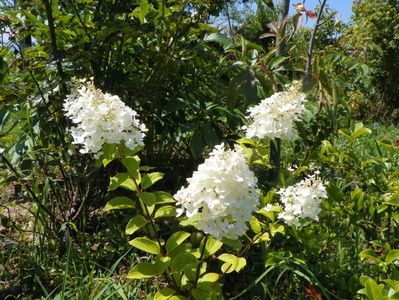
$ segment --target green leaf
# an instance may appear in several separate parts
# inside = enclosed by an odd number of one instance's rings
[[[234,256],[236,255],[225,253],[218,256],[218,259],[226,263],[224,264],[223,264],[221,268],[222,272],[230,273],[234,271],[239,272],[242,268],[246,266],[246,262],[245,258]]]
[[[167,205],[159,208],[155,213],[154,219],[165,217],[175,217],[176,215],[176,207],[168,205]]]
[[[330,184],[327,186],[327,190],[328,198],[335,201],[335,202],[340,203],[343,201],[343,194],[341,190],[336,186],[332,184]]]
[[[202,239],[200,246],[200,249],[202,249],[204,241],[206,240],[205,250],[204,255],[205,258],[210,256],[218,251],[223,245],[223,243],[219,241],[215,238],[212,236],[208,235],[208,238],[206,239]]]
[[[199,282],[217,282],[219,278],[219,274],[217,273],[207,273],[201,277],[198,281]]]
[[[10,115],[10,110],[6,107],[0,109],[0,137],[3,133],[3,129]]]
[[[255,234],[257,234],[261,232],[261,224],[256,217],[252,216],[249,223],[252,230]]]
[[[155,254],[160,254],[160,248],[157,242],[145,237],[138,237],[129,242],[129,244],[138,249],[148,253]]]
[[[387,254],[385,259],[387,264],[390,264],[394,261],[399,259],[399,251],[398,249],[394,249],[394,250],[389,251],[389,253]]]
[[[197,214],[189,218],[186,218],[179,222],[182,227],[191,226],[195,226],[196,222],[197,222],[201,219],[201,215],[199,214]]]
[[[176,293],[176,291],[170,288],[165,288],[163,289],[158,291],[155,295],[153,299],[154,300],[187,300],[187,298],[183,296],[179,295],[175,295]]]
[[[126,227],[125,232],[126,234],[130,235],[132,234],[147,224],[147,221],[143,216],[139,215],[130,219]]]
[[[220,141],[215,129],[209,124],[208,123],[204,123],[201,128],[202,128],[202,133],[203,139],[206,145],[212,147],[220,143]]]
[[[240,144],[245,144],[249,145],[256,146],[256,144],[254,140],[253,139],[245,138],[241,138],[235,141],[237,142],[235,143]]]
[[[142,189],[146,189],[153,185],[155,183],[163,178],[164,174],[159,172],[152,172],[154,173],[145,174],[142,178],[141,183]]]
[[[226,253],[224,253],[220,255],[219,254],[218,259],[224,262],[228,262],[233,263],[237,260],[238,257],[232,254]]]
[[[115,159],[117,158],[117,147],[115,144],[111,144],[105,143],[102,150],[103,150],[103,158],[102,162],[104,167],[105,167],[111,162]]]
[[[176,202],[172,196],[169,193],[165,192],[156,192],[152,193],[155,195],[155,202],[156,204],[160,204],[175,203]]]
[[[121,209],[134,208],[136,207],[134,201],[127,197],[116,197],[107,202],[106,206],[104,207],[104,211],[117,210]]]
[[[122,163],[126,168],[128,172],[128,173],[131,177],[139,179],[139,172],[140,160],[138,156],[133,156],[135,157],[128,157],[122,160]]]
[[[211,286],[200,286],[191,290],[191,293],[195,300],[217,300],[218,294]]]
[[[365,283],[365,287],[367,295],[369,299],[370,300],[379,300],[383,299],[383,295],[382,291],[383,289],[383,285],[377,285],[377,284],[374,280],[370,278]]]
[[[233,43],[232,42],[227,36],[217,32],[218,33],[213,33],[206,36],[205,35],[204,41],[208,41],[215,42],[222,46],[224,50],[225,51],[226,51],[234,47]]]
[[[350,139],[350,133],[348,129],[339,129],[338,132],[338,134],[343,136],[349,139]]]
[[[148,262],[141,262],[130,270],[127,276],[127,278],[132,279],[139,279],[150,278],[155,276],[159,274],[155,265]]]
[[[364,205],[364,197],[365,193],[360,189],[356,188],[351,194],[351,198],[354,203],[356,203],[357,210],[359,210],[363,209]]]
[[[143,192],[138,192],[137,195],[142,202],[146,205],[148,206],[152,206],[154,205],[156,201],[156,197],[155,193]]]
[[[171,298],[176,292],[176,291],[170,288],[165,288],[163,289],[158,291],[155,295],[153,299],[154,300],[167,300]]]
[[[187,280],[193,281],[196,279],[197,275],[197,270],[199,262],[197,261],[194,263],[188,264],[184,266],[183,271],[184,275],[189,279]],[[199,273],[200,275],[206,272],[206,266],[207,266],[206,262],[202,262],[201,266],[200,267],[200,271]]]
[[[399,192],[397,192],[393,194],[388,200],[384,202],[386,204],[395,206],[399,206]]]
[[[280,224],[276,224],[270,223],[269,227],[271,236],[274,236],[276,233],[280,233],[284,235],[285,231],[285,230],[284,226]]]
[[[193,250],[192,249],[191,245],[188,243],[183,243],[181,244],[172,250],[173,251],[168,252],[168,256],[174,259],[179,255],[183,253],[187,253],[191,251],[189,250]]]
[[[186,240],[190,235],[189,233],[183,231],[180,231],[176,232],[169,237],[166,243],[166,248],[168,254],[170,252]]]
[[[199,158],[202,154],[204,147],[206,146],[204,141],[200,130],[198,129],[196,129],[193,134],[190,141],[190,150],[192,154],[195,159]]]
[[[229,239],[224,237],[223,239],[222,237],[222,242],[227,245],[234,249],[238,250],[242,248],[242,244],[240,240],[238,239]]]
[[[171,270],[174,272],[181,272],[187,265],[192,264],[197,264],[198,262],[197,258],[191,254],[186,252],[184,253],[178,254],[173,260],[171,266]]]
[[[120,187],[124,188],[125,189],[133,191],[137,191],[137,188],[133,180],[130,178],[129,177],[128,173],[119,173],[112,177],[110,178],[110,182],[108,190],[111,191],[112,191]]]
[[[375,264],[377,264],[381,262],[380,258],[378,258],[374,250],[370,249],[366,249],[359,253],[359,256],[361,260],[367,260],[367,262]]]
[[[6,61],[1,57],[0,58],[0,82],[2,82],[8,71],[8,65]]]
[[[362,123],[356,123],[354,132],[351,135],[351,139],[354,140],[355,140],[364,135],[367,135],[371,133],[371,130],[365,127],[364,128]]]
[[[270,70],[272,70],[279,66],[289,58],[285,56],[277,56],[273,58],[270,62],[268,66]]]
[[[151,6],[148,1],[149,0],[141,0],[140,2],[140,6],[135,8],[135,9],[132,13],[133,16],[138,18],[141,24],[147,23],[146,19],[145,18],[150,11],[151,7]]]
[[[266,241],[270,241],[270,237],[268,232],[265,232],[263,233],[257,237],[256,241],[255,239],[255,244],[261,242]]]
[[[172,258],[168,257],[157,256],[155,259],[155,265],[159,275],[166,271],[171,264],[171,259]]]

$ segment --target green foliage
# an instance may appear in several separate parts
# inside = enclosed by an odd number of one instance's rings
[[[399,31],[398,7],[396,2],[383,0],[375,1],[367,1],[356,4],[354,7],[353,24],[349,29],[346,39],[351,51],[353,51],[353,55],[360,61],[367,64],[371,70],[370,77],[370,86],[366,86],[367,92],[366,97],[374,102],[381,101],[390,106],[397,106],[398,80],[398,58],[399,44],[397,38]]]
[[[0,148],[7,148],[1,158],[2,193],[15,188],[14,201],[28,203],[32,223],[27,232],[18,227],[8,211],[12,203],[0,203],[1,232],[19,243],[7,243],[0,250],[0,275],[11,283],[17,269],[21,277],[16,290],[1,287],[0,298],[7,295],[70,299],[221,299],[226,298],[303,299],[313,292],[313,297],[352,299],[397,299],[399,290],[399,213],[398,130],[376,124],[366,126],[352,117],[370,113],[369,101],[397,104],[397,5],[392,1],[364,1],[356,5],[353,22],[346,27],[334,19],[334,12],[328,9],[317,35],[313,65],[314,85],[309,92],[306,115],[298,127],[300,140],[282,143],[282,171],[277,184],[270,181],[270,141],[240,138],[247,108],[272,94],[280,86],[300,77],[305,65],[310,30],[297,28],[294,18],[289,18],[286,24],[297,32],[283,37],[287,43],[287,56],[275,56],[276,46],[270,38],[280,31],[276,18],[277,12],[270,1],[258,1],[257,13],[246,18],[235,33],[225,34],[207,24],[209,16],[223,12],[226,1],[86,1],[49,1],[24,1],[0,7],[0,21],[5,34],[0,51]],[[249,231],[239,239],[220,241],[193,228],[198,217],[176,217],[176,203],[171,195],[210,149],[224,141],[241,145],[251,167],[258,176],[261,205],[248,223]],[[91,78],[105,92],[116,94],[137,111],[148,128],[145,146],[138,155],[122,145],[105,144],[101,158],[96,162],[88,155],[79,154],[68,133],[69,123],[63,116],[62,104],[72,78]],[[298,227],[285,225],[277,216],[280,212],[278,188],[292,185],[311,171],[317,165],[321,175],[329,182],[319,221],[302,220]],[[294,165],[299,166],[293,173],[285,168]],[[269,203],[271,210],[262,209]]]

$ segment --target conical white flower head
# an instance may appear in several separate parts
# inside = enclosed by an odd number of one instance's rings
[[[124,104],[119,97],[108,93],[104,93],[100,90],[96,88],[92,82],[80,82],[72,93],[68,95],[64,103],[64,107],[65,115],[71,119],[76,125],[70,129],[75,144],[80,144],[84,147],[79,151],[82,153],[94,153],[97,157],[101,154],[101,150],[104,143],[116,144],[124,142],[127,147],[133,150],[138,146],[143,146],[144,131],[147,131],[145,125],[139,122],[137,113],[129,107]]]
[[[327,198],[326,188],[321,179],[317,178],[315,174],[308,177],[294,185],[283,188],[276,193],[280,195],[280,200],[284,206],[283,211],[278,216],[278,218],[283,219],[286,224],[293,225],[299,225],[300,218],[309,218],[316,221],[318,220],[318,215],[321,210],[320,205],[322,200]]]
[[[178,211],[179,216],[184,212],[189,218],[197,214],[200,214],[200,220],[196,223],[196,227],[220,240],[224,237],[235,239],[244,234],[247,230],[246,222],[250,220],[252,212],[255,210],[259,203],[259,195],[257,191],[257,179],[247,165],[241,148],[238,146],[233,150],[225,150],[223,145],[217,145],[210,154],[209,158],[205,160],[203,164],[199,165],[198,170],[194,172],[192,177],[187,180],[189,184],[186,188],[182,188],[173,196],[181,207]]]
[[[305,111],[304,103],[306,102],[304,94],[300,92],[298,83],[295,83],[285,91],[276,93],[270,97],[263,100],[256,106],[249,108],[248,112],[251,114],[247,117],[252,121],[246,128],[246,137],[251,138],[256,137],[261,139],[267,137],[271,139],[278,138],[292,140],[298,135],[294,125],[296,121],[300,121]]]

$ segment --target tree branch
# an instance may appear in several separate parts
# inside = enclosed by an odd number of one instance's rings
[[[65,81],[65,77],[62,66],[62,61],[57,46],[56,34],[55,29],[54,20],[52,12],[52,8],[50,2],[52,0],[42,0],[43,3],[45,7],[49,30],[53,55],[54,59],[55,59],[57,71],[60,78],[60,90],[62,94],[66,94],[67,93],[67,89]]]
[[[327,0],[323,0],[320,7],[317,17],[316,23],[313,29],[313,30],[309,44],[307,54],[307,60],[304,77],[303,84],[303,90],[307,90],[310,86],[312,78],[312,58],[315,40],[317,31],[320,25],[321,25],[320,22],[324,8],[325,4],[326,4]]]

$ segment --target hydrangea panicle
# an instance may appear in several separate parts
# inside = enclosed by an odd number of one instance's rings
[[[209,158],[204,161],[193,174],[191,178],[187,179],[188,183],[188,187],[182,187],[174,196],[178,205],[182,206],[178,210],[179,215],[184,213],[189,218],[200,213],[200,220],[196,223],[196,227],[220,240],[224,237],[235,239],[244,234],[247,229],[247,223],[250,219],[252,213],[259,204],[259,195],[257,191],[257,179],[246,163],[242,149],[237,145],[234,150],[225,150],[223,145],[218,145],[212,151]]]
[[[321,179],[317,177],[317,173],[307,177],[294,185],[282,188],[276,193],[280,195],[280,200],[283,205],[283,211],[277,216],[286,223],[290,225],[299,225],[300,218],[309,218],[316,221],[318,220],[318,215],[321,210],[320,206],[322,199],[326,199],[327,197],[326,187]]]
[[[263,100],[257,105],[248,109],[249,114],[248,118],[252,121],[249,125],[243,128],[246,132],[246,137],[251,138],[256,137],[261,139],[267,137],[271,139],[278,138],[292,140],[298,135],[294,125],[296,121],[300,121],[304,113],[305,109],[304,103],[306,102],[305,95],[299,91],[299,83],[293,83],[286,91],[275,93],[270,97]]]
[[[94,153],[97,157],[101,154],[101,150],[104,143],[114,144],[123,143],[130,149],[134,149],[138,146],[143,146],[143,139],[147,130],[144,124],[139,122],[137,112],[125,105],[118,96],[103,92],[95,87],[91,81],[79,81],[72,93],[68,95],[64,103],[64,107],[65,115],[71,119],[75,126],[70,129],[75,144],[80,144],[84,147],[79,151],[82,153]]]

